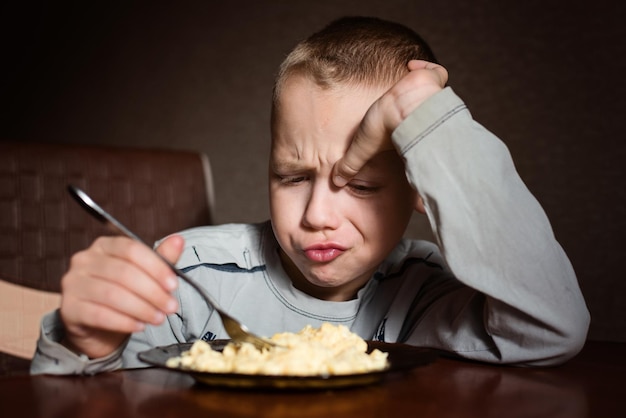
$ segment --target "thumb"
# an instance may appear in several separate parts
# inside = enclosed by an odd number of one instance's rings
[[[362,141],[353,141],[345,155],[335,163],[333,170],[333,182],[338,187],[343,187],[357,174],[370,158],[370,156],[366,149],[362,146]]]
[[[336,162],[333,168],[333,182],[338,187],[343,187],[366,165],[369,160],[382,151],[391,147],[386,126],[382,120],[381,107],[378,100],[372,104],[358,128],[356,133],[343,157]]]
[[[182,253],[184,246],[184,239],[179,235],[171,235],[164,239],[158,246],[157,251],[169,261],[172,263],[176,263]]]

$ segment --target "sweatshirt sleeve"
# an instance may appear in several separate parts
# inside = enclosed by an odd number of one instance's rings
[[[590,318],[573,269],[564,251],[556,240],[546,214],[524,184],[516,171],[508,149],[497,137],[473,120],[466,106],[449,87],[428,100],[406,118],[391,136],[405,162],[408,179],[423,199],[430,224],[446,263],[458,280],[466,286],[439,297],[425,310],[408,338],[409,342],[424,343],[424,335],[429,335],[429,344],[476,360],[500,363],[546,365],[560,363],[575,355],[582,347],[586,338]],[[486,349],[460,353],[458,347],[468,338],[480,339]],[[456,332],[450,333],[450,327],[440,326],[443,317],[455,323]]]
[[[123,344],[110,354],[104,357],[92,359],[71,351],[61,343],[64,336],[65,330],[58,310],[43,316],[40,327],[40,334],[37,344],[36,351],[31,362],[30,374],[51,374],[66,375],[70,374],[89,375],[110,371],[122,368],[135,368],[149,366],[138,358],[139,353],[157,346],[163,346],[191,340],[184,335],[184,326],[181,312],[167,316],[165,321],[160,325],[147,327],[144,331],[135,333]],[[184,306],[197,306],[195,291],[188,286],[184,286],[187,290],[184,295],[192,302],[186,302]],[[180,297],[180,291],[176,290],[180,305],[184,305]]]
[[[96,359],[90,359],[83,355],[76,354],[64,346],[60,343],[65,332],[59,314],[58,310],[48,314],[42,319],[40,334],[35,354],[31,363],[30,374],[94,374],[102,372],[115,370],[122,366],[122,354],[125,344],[107,356]]]

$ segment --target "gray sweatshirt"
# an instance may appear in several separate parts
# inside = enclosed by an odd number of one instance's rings
[[[405,161],[407,177],[423,198],[436,243],[417,240],[403,240],[389,255],[353,301],[337,302],[318,300],[295,288],[280,264],[277,245],[270,223],[209,226],[183,231],[185,250],[178,264],[212,294],[226,310],[258,334],[270,336],[277,332],[296,332],[308,324],[318,326],[325,322],[345,325],[365,339],[405,343],[438,349],[466,358],[493,363],[524,365],[554,365],[569,359],[581,349],[586,337],[590,318],[570,262],[555,238],[545,213],[517,174],[507,148],[499,139],[473,120],[465,104],[447,87],[416,109],[393,133],[392,140]],[[60,344],[64,329],[56,311],[42,319],[41,334],[31,368],[31,373],[90,374],[122,367],[141,367],[137,354],[152,347],[203,339],[207,340],[228,338],[217,315],[192,288],[182,281],[177,291],[180,309],[159,326],[148,326],[144,332],[134,334],[124,346],[105,358],[91,359],[72,353]]]

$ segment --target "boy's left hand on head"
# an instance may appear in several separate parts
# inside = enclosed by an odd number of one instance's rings
[[[406,117],[431,96],[443,89],[448,79],[448,74],[445,68],[435,63],[418,60],[412,60],[407,65],[409,72],[372,104],[366,113],[348,149],[343,157],[334,164],[333,180],[336,186],[342,187],[361,170],[368,161],[380,152],[393,149],[390,137],[392,133]]]

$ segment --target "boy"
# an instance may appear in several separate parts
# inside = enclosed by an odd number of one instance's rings
[[[271,222],[255,225],[229,225],[198,228],[164,239],[157,249],[204,285],[220,304],[257,334],[269,335],[327,322],[343,324],[366,339],[406,343],[445,350],[463,357],[487,362],[526,365],[547,365],[562,362],[576,354],[584,343],[590,319],[570,263],[554,237],[545,214],[516,173],[505,145],[473,120],[462,101],[446,85],[448,72],[435,61],[427,45],[413,32],[402,26],[372,18],[343,18],[298,45],[283,62],[275,86],[272,119],[272,143],[269,170]],[[123,237],[98,238],[90,248],[75,255],[64,278],[61,310],[44,317],[38,349],[32,365],[32,373],[95,373],[119,367],[141,366],[136,353],[156,346],[199,339],[228,338],[217,316],[189,286],[181,282],[146,248]],[[438,244],[401,239],[413,209],[427,215]]]

